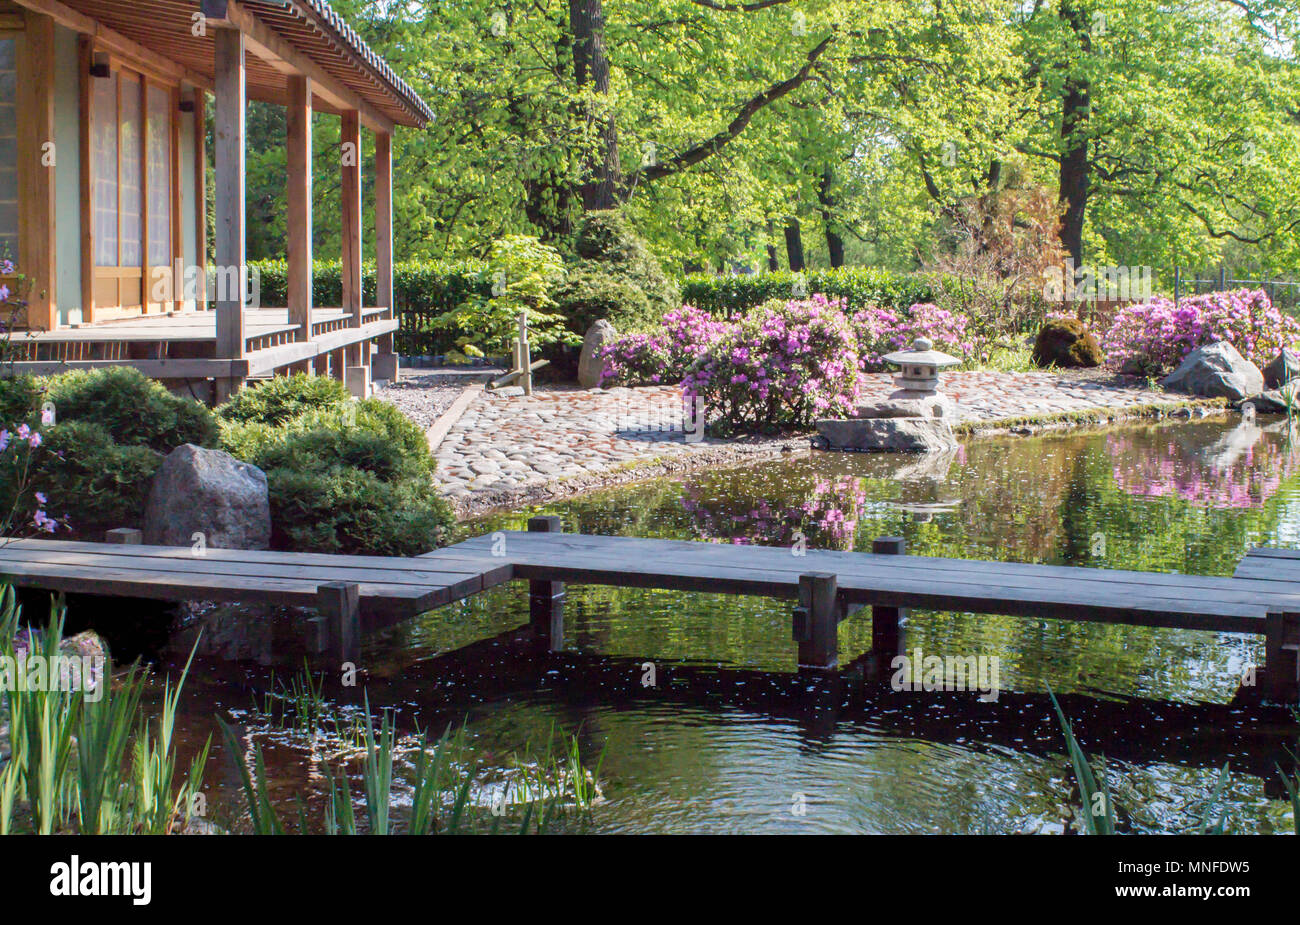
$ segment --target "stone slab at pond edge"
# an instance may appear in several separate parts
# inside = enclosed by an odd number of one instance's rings
[[[216,548],[239,549],[267,549],[270,541],[271,521],[266,475],[260,469],[218,450],[185,444],[168,454],[154,478],[146,505],[143,530],[145,543],[150,545],[191,546],[195,541],[194,534],[202,534],[204,544]]]
[[[956,449],[957,442],[949,422],[934,418],[862,418],[842,420],[818,420],[816,425],[820,438],[826,442],[828,449],[863,452],[889,452],[934,453]]]

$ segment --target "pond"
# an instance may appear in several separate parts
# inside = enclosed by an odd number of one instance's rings
[[[903,629],[908,651],[997,657],[1000,691],[991,703],[970,692],[896,691],[883,679],[846,672],[832,679],[797,673],[788,601],[572,585],[567,592],[563,651],[540,652],[529,637],[527,590],[517,583],[423,615],[366,640],[357,687],[339,686],[337,664],[318,661],[328,700],[353,717],[364,694],[373,710],[395,707],[400,731],[460,724],[478,770],[477,796],[508,785],[516,760],[556,737],[575,737],[584,765],[598,768],[600,798],[585,825],[595,832],[743,832],[956,833],[1056,831],[1079,801],[1048,692],[1056,692],[1087,752],[1104,756],[1124,829],[1136,832],[1184,832],[1199,823],[1228,764],[1225,801],[1234,832],[1290,832],[1290,807],[1274,770],[1298,737],[1291,712],[1258,704],[1240,685],[1248,667],[1263,662],[1263,637],[914,610]],[[566,531],[863,550],[878,536],[901,536],[919,554],[1228,576],[1251,545],[1300,546],[1300,451],[1281,424],[1246,423],[1236,417],[1039,436],[973,439],[945,458],[812,453],[599,492],[543,509],[563,517]],[[251,705],[303,663],[278,622],[223,612],[209,616],[181,719],[192,745],[209,735],[213,712],[229,711],[241,732],[264,748],[272,797],[295,817],[299,798],[318,811],[328,790],[322,770],[339,744],[281,727]],[[841,665],[870,650],[870,618],[865,612],[840,625]],[[239,798],[233,764],[217,747],[209,775],[213,800],[233,805]],[[521,526],[531,510],[465,524],[463,536]],[[171,641],[170,661],[182,662],[195,636],[187,631]]]

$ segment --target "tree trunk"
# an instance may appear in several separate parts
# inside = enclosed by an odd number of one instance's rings
[[[573,36],[574,80],[579,91],[588,87],[605,102],[598,106],[587,103],[586,112],[588,124],[598,124],[598,143],[585,156],[584,180],[580,190],[584,211],[615,208],[618,201],[617,193],[621,178],[615,118],[609,98],[610,78],[609,63],[606,57],[602,0],[569,0],[570,27]]]
[[[805,270],[805,264],[800,225],[798,218],[792,217],[788,221],[784,231],[789,269],[794,273]]]
[[[832,268],[842,267],[844,260],[844,249],[842,237],[835,229],[834,212],[837,202],[831,191],[834,181],[834,174],[832,169],[828,167],[823,172],[818,192],[819,200],[830,264]]]
[[[774,244],[768,243],[766,246],[768,270],[774,272],[779,270],[779,260],[777,248]],[[770,219],[766,224],[767,235],[770,243],[774,230],[774,224]]]
[[[1063,85],[1061,136],[1063,143],[1060,160],[1059,179],[1059,200],[1062,206],[1060,237],[1062,245],[1077,266],[1082,265],[1082,238],[1090,188],[1090,166],[1087,131],[1090,115],[1090,85],[1086,77],[1071,74]],[[1060,13],[1077,35],[1083,52],[1092,51],[1087,13],[1070,3],[1062,3]]]

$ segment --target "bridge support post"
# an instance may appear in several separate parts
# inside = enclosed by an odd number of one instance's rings
[[[540,580],[529,580],[529,609],[531,626],[539,639],[546,640],[551,651],[558,651],[564,646],[564,632],[563,609],[565,594],[564,582]],[[530,518],[528,524],[528,532],[560,533],[562,529],[561,518],[555,514]]]
[[[1294,703],[1300,695],[1300,662],[1297,650],[1300,646],[1300,613],[1269,613],[1266,618],[1265,631],[1264,695],[1269,699]]]
[[[329,645],[335,655],[342,661],[357,661],[360,653],[360,604],[358,583],[331,582],[318,586],[317,593],[318,608],[328,627]]]
[[[879,667],[887,666],[892,659],[901,653],[902,649],[901,623],[906,619],[906,609],[872,605],[872,652]],[[905,540],[900,537],[882,537],[873,541],[872,551],[876,554],[895,555],[905,555]]]
[[[838,632],[839,614],[837,580],[835,573],[810,573],[799,576],[799,603],[793,614],[793,638],[798,644],[798,663],[800,667],[835,668],[838,664]]]

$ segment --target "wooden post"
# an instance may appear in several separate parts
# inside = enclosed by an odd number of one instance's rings
[[[531,625],[539,639],[548,641],[550,651],[557,651],[563,647],[564,640],[563,608],[565,593],[564,583],[544,580],[529,580],[529,605]],[[528,532],[559,533],[562,529],[561,517],[554,515],[531,517],[528,522]]]
[[[94,321],[94,274],[95,268],[94,201],[94,175],[92,165],[92,79],[89,72],[93,56],[93,41],[89,35],[80,35],[78,39],[79,98],[79,175],[81,235],[80,279],[81,322],[87,324]]]
[[[19,245],[16,260],[18,272],[24,275],[30,286],[26,294],[26,325],[32,329],[53,330],[57,327],[58,315],[55,221],[54,77],[54,21],[49,15],[19,10],[25,21],[25,31],[17,44],[15,99],[17,103],[16,152]]]
[[[872,651],[879,663],[881,658],[891,659],[900,654],[902,645],[901,625],[906,616],[906,609],[893,607],[872,606]],[[874,540],[872,550],[874,554],[895,555],[905,555],[905,540],[900,537],[883,537]]]
[[[1174,283],[1174,306],[1177,310],[1181,295],[1181,266],[1175,266]]]
[[[142,530],[135,528],[116,528],[106,531],[104,542],[112,544],[124,544],[137,545],[142,544]]]
[[[205,310],[207,306],[206,273],[207,267],[207,228],[206,213],[207,199],[206,168],[207,164],[206,147],[206,111],[207,93],[202,87],[195,87],[194,92],[193,127],[194,145],[195,241],[196,290],[195,310]]]
[[[375,135],[374,179],[376,258],[376,306],[388,309],[388,317],[396,317],[393,287],[393,259],[392,172],[392,135],[381,131]],[[377,343],[377,353],[382,356],[391,355],[394,349],[392,332],[380,336]],[[393,363],[394,373],[397,366]]]
[[[1300,662],[1297,657],[1297,646],[1300,642],[1300,613],[1270,613],[1266,615],[1265,632],[1264,694],[1268,699],[1294,703],[1300,693]]]
[[[357,661],[360,649],[360,609],[358,584],[345,582],[331,582],[318,586],[317,592],[318,608],[327,622],[331,648],[341,661]]]
[[[347,316],[349,327],[361,327],[363,298],[361,225],[362,221],[361,154],[359,114],[354,110],[346,110],[341,115],[340,146],[341,181],[342,307]],[[359,365],[361,354],[358,344],[346,347],[346,365]]]
[[[291,74],[288,78],[289,98],[287,106],[286,152],[287,156],[287,300],[289,322],[298,326],[294,333],[295,342],[311,341],[312,282],[312,86],[309,77]]]
[[[518,368],[521,372],[521,383],[525,395],[532,395],[531,353],[528,338],[527,311],[519,313]]]
[[[800,667],[833,668],[838,665],[838,605],[837,576],[832,573],[810,573],[799,576],[799,604],[794,610],[793,636],[798,645],[798,663]]]
[[[245,137],[246,98],[245,39],[239,29],[214,29],[215,103],[214,156],[215,162],[215,260],[218,276],[216,298],[216,355],[224,359],[242,358],[245,353],[245,333],[243,311],[246,248],[245,227]],[[223,402],[243,384],[239,379],[222,378],[216,381],[216,402]]]

